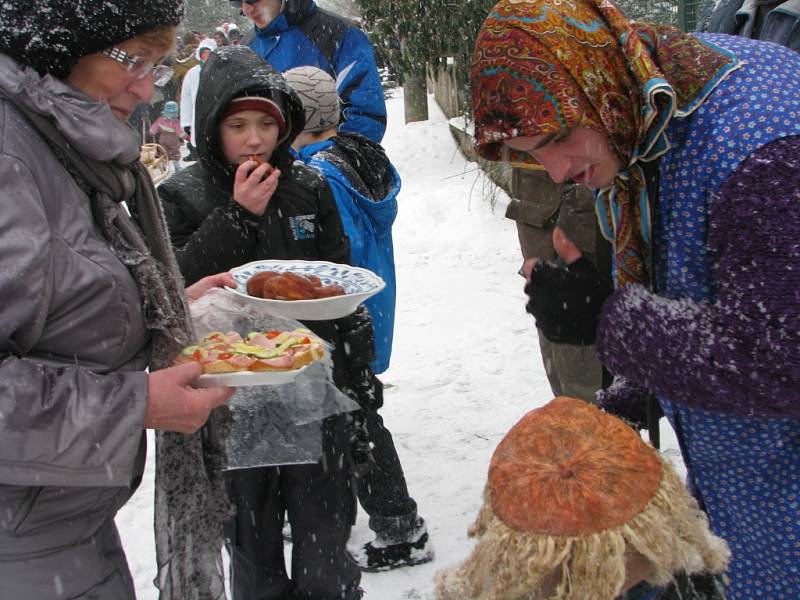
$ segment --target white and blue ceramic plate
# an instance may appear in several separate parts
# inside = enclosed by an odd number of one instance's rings
[[[236,289],[225,288],[252,304],[262,308],[266,313],[285,318],[304,320],[324,320],[340,318],[353,313],[361,303],[383,290],[386,285],[382,278],[367,269],[322,261],[280,260],[254,261],[229,271],[238,284]],[[290,301],[258,298],[248,295],[246,288],[247,281],[253,276],[263,271],[292,272],[303,275],[316,275],[324,285],[339,284],[345,291],[345,295],[326,298]]]

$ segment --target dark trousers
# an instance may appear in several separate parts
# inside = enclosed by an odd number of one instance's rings
[[[417,516],[417,504],[409,495],[403,471],[390,431],[385,427],[382,419],[377,410],[365,409],[366,424],[369,438],[373,445],[374,465],[365,475],[357,479],[357,492],[359,501],[369,516],[369,527],[384,540],[390,543],[409,541]]]
[[[327,418],[323,430],[323,457],[318,464],[295,465],[236,470],[228,474],[229,492],[236,505],[237,515],[229,527],[231,563],[231,586],[234,600],[354,600],[360,597],[360,572],[345,550],[355,515],[355,501],[352,487],[347,434],[344,416]],[[287,575],[284,559],[282,530],[284,514],[288,514],[293,540],[291,579]]]

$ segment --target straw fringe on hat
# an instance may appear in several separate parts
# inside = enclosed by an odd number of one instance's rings
[[[726,542],[712,534],[705,516],[671,467],[627,425],[585,402],[561,396],[539,409],[530,412],[510,430],[494,452],[482,508],[469,534],[479,542],[463,564],[437,575],[437,599],[442,600],[545,600],[539,591],[547,582],[554,590],[548,600],[612,600],[619,594],[626,579],[626,560],[638,551],[655,569],[648,581],[659,586],[668,583],[678,571],[723,573],[731,557]],[[535,490],[536,504],[522,501],[526,490]]]

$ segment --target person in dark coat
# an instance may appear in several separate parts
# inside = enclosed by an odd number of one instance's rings
[[[287,148],[304,123],[303,106],[281,76],[246,46],[229,46],[213,53],[203,69],[198,92],[196,141],[200,160],[166,182],[159,190],[181,270],[187,282],[255,260],[266,259],[324,260],[345,264],[350,252],[330,189],[316,171],[292,159]],[[360,572],[346,554],[346,544],[355,515],[349,416],[328,417],[323,426],[323,458],[316,464],[234,470],[227,481],[238,514],[231,526],[231,574],[234,599],[270,598],[359,599]],[[363,311],[335,321],[312,321],[306,325],[333,345],[334,384],[361,403],[383,393],[368,364],[374,357],[374,342],[369,314]],[[293,531],[292,578],[287,577],[283,556],[282,527],[286,511]],[[249,157],[255,154],[268,162],[259,166]]]

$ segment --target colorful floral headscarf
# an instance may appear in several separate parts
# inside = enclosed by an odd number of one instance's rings
[[[634,282],[650,284],[651,222],[646,185],[640,162],[654,161],[671,147],[663,132],[672,117],[690,114],[739,63],[729,52],[712,47],[671,27],[631,23],[610,0],[502,0],[491,10],[477,37],[471,72],[476,152],[488,160],[536,161],[506,150],[503,143],[508,139],[552,134],[567,128],[585,127],[602,133],[623,167],[611,186],[597,193],[597,212],[604,235],[614,243],[618,286]]]

